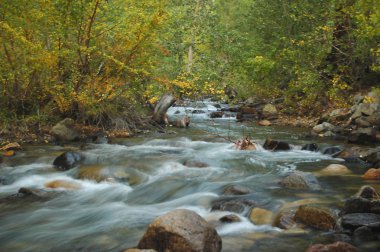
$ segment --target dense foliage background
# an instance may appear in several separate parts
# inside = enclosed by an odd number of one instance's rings
[[[130,114],[157,100],[163,92],[172,91],[180,97],[196,97],[237,93],[237,99],[245,99],[250,97],[285,98],[286,110],[313,113],[328,104],[345,106],[354,92],[380,87],[380,0],[242,0],[236,1],[212,0],[1,0],[0,5],[0,116],[4,122],[21,118],[39,121],[54,117],[70,116],[87,123],[96,123],[106,121],[123,113]]]

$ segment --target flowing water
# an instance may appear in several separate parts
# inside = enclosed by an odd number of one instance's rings
[[[192,123],[188,129],[173,129],[178,134],[162,134],[155,132],[132,138],[120,139],[109,144],[91,144],[76,147],[85,157],[84,164],[67,171],[58,171],[52,165],[54,159],[69,147],[46,145],[40,146],[28,145],[13,158],[8,158],[0,168],[0,197],[3,198],[16,193],[22,187],[41,189],[48,195],[46,200],[16,200],[0,202],[0,251],[119,251],[136,245],[151,221],[156,217],[178,208],[193,210],[214,225],[223,242],[223,251],[304,251],[310,243],[329,240],[329,234],[307,230],[286,231],[267,225],[255,225],[249,220],[247,211],[238,215],[242,222],[232,223],[221,223],[217,220],[230,212],[211,211],[212,202],[222,197],[225,188],[232,185],[240,185],[251,189],[253,193],[239,197],[255,200],[259,206],[275,213],[284,205],[306,199],[337,211],[343,200],[355,192],[363,183],[359,175],[361,169],[354,165],[346,164],[354,171],[353,175],[334,177],[318,177],[323,190],[316,192],[285,190],[278,185],[279,179],[292,171],[297,170],[316,172],[331,163],[343,163],[343,161],[317,152],[301,151],[301,146],[311,141],[302,137],[305,132],[300,129],[281,127],[256,127],[255,125],[236,123],[234,118],[209,119],[206,114],[193,114]],[[235,149],[233,144],[223,138],[240,139],[243,133],[262,145],[267,137],[292,143],[292,151],[272,152],[261,149],[255,151],[240,151]],[[205,168],[187,167],[183,165],[186,160],[196,160],[208,164]],[[56,180],[65,181],[71,188],[47,188],[48,183]],[[186,113],[186,108],[175,108],[171,110],[172,115]],[[343,145],[343,143],[318,143],[322,146]]]

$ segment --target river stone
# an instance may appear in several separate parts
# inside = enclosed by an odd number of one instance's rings
[[[232,199],[220,199],[213,202],[212,205],[211,211],[226,211],[238,213],[242,213],[246,211],[245,210],[254,206],[257,204],[255,201],[247,199],[238,198],[234,198]]]
[[[313,143],[309,144],[305,144],[304,146],[302,146],[301,150],[313,151],[315,152],[319,150],[319,148],[317,144]]]
[[[264,105],[264,106],[262,110],[262,113],[264,118],[273,119],[277,118],[278,112],[276,106],[272,104],[268,104]]]
[[[337,175],[341,175],[353,173],[345,166],[340,164],[331,164],[329,165],[320,171],[322,174]]]
[[[356,229],[355,230],[353,234],[354,238],[354,241],[357,243],[361,243],[369,241],[375,240],[376,238],[370,227],[367,226],[363,226]]]
[[[158,252],[157,250],[151,249],[141,249],[131,248],[124,251],[125,252]]]
[[[257,225],[268,225],[272,223],[273,221],[274,214],[271,211],[264,209],[256,207],[252,209],[252,210],[250,213],[249,218],[251,221],[253,223]]]
[[[344,228],[347,228],[351,230],[354,230],[360,227],[380,222],[380,216],[379,214],[369,213],[351,213],[343,216],[341,220],[341,223]]]
[[[299,171],[295,171],[280,181],[280,185],[286,188],[295,189],[303,189],[316,190],[320,190],[320,186],[317,179],[316,178],[312,173]]]
[[[75,130],[74,125],[75,124],[74,120],[70,118],[66,118],[58,123],[54,126],[52,128],[50,133],[57,141],[68,142],[80,139],[79,138],[79,133]]]
[[[33,188],[21,187],[16,194],[13,194],[4,198],[0,198],[0,204],[3,203],[7,203],[7,204],[27,201],[28,202],[33,201],[31,202],[38,201],[45,201],[50,199],[53,195],[53,194],[43,190]]]
[[[321,150],[322,154],[328,155],[332,155],[330,156],[334,157],[340,154],[343,150],[341,147],[337,146],[332,146],[324,148]]]
[[[380,164],[380,147],[376,147],[378,148],[373,148],[369,150],[367,150],[369,151],[362,156],[364,156],[363,159],[364,160],[368,163],[369,163],[376,167],[377,164]]]
[[[356,194],[357,197],[360,197],[365,198],[370,200],[375,199],[380,199],[379,195],[378,194],[374,188],[370,186],[366,185],[364,186],[362,186]]]
[[[266,140],[263,146],[264,149],[274,151],[280,151],[289,150],[291,149],[290,145],[286,142],[273,140],[271,139],[266,139]]]
[[[177,209],[155,219],[149,226],[143,237],[139,242],[137,248],[142,249],[154,249],[160,252],[170,251],[187,252],[219,252],[222,248],[222,241],[214,228],[195,212],[189,210]]]
[[[64,170],[68,170],[76,166],[82,161],[83,161],[83,157],[80,153],[76,152],[68,151],[69,152],[65,152],[59,156],[54,160],[53,164],[57,169]]]
[[[234,214],[228,214],[230,215],[226,215],[220,218],[219,221],[223,223],[230,223],[239,222],[242,220],[239,218],[240,217]]]
[[[371,125],[371,124],[368,120],[367,118],[362,116],[363,117],[359,117],[355,119],[355,124],[360,127],[370,127]]]
[[[244,195],[252,193],[252,190],[246,187],[238,185],[234,185],[226,187],[223,193],[225,195]]]
[[[259,126],[271,126],[272,124],[270,121],[265,119],[266,120],[260,120],[258,123]]]
[[[78,183],[73,181],[61,180],[55,180],[48,182],[44,184],[45,187],[54,189],[58,188],[62,188],[72,190],[76,190],[81,188],[81,185]]]
[[[280,212],[276,215],[276,216],[273,223],[273,226],[283,229],[292,229],[297,227],[297,224],[294,217],[295,217],[295,211],[293,210],[284,210]]]
[[[314,126],[312,130],[316,133],[318,134],[321,133],[328,131],[333,131],[335,128],[335,126],[330,123],[326,122],[322,122],[324,123],[319,124],[315,126]]]
[[[328,245],[320,244],[316,244],[309,247],[306,251],[307,252],[358,252],[358,249],[350,244],[345,242],[344,242],[339,241],[332,244],[326,244]]]
[[[320,208],[317,207],[304,205],[305,206],[300,206],[297,210],[295,214],[295,219],[298,220],[311,227],[322,230],[330,230],[334,229],[336,222],[336,220],[332,213],[329,210]]]
[[[373,200],[365,198],[359,197],[351,197],[345,201],[344,207],[342,211],[342,213],[348,214],[349,213],[373,213],[380,214],[380,200]]]
[[[16,142],[12,142],[14,143],[10,143],[5,145],[0,148],[0,151],[11,151],[20,150],[23,148]]]
[[[370,168],[372,169],[367,170],[363,176],[362,175],[363,179],[370,180],[380,180],[380,168],[376,169],[374,168]]]
[[[209,165],[208,164],[198,160],[190,159],[192,160],[187,160],[182,164],[185,166],[189,167],[202,168],[209,167]]]
[[[376,135],[377,133],[375,128],[371,127],[368,127],[364,128],[359,128],[351,132],[351,133],[348,139],[348,142],[353,143],[360,144],[373,143],[377,141]]]
[[[224,114],[224,112],[222,111],[215,111],[210,114],[210,118],[222,118]]]

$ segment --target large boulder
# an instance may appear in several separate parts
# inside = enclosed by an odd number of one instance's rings
[[[54,137],[56,141],[63,142],[69,142],[74,141],[79,139],[79,134],[75,128],[74,126],[75,124],[74,120],[70,118],[66,118],[58,123],[54,126],[52,128],[50,132],[53,137]]]
[[[320,190],[320,186],[317,179],[316,178],[312,173],[299,171],[295,171],[280,181],[280,185],[286,188],[293,189],[299,189],[316,190]]]
[[[222,241],[214,228],[195,212],[189,210],[177,209],[155,219],[149,226],[143,237],[139,242],[137,248],[142,249],[154,249],[160,252],[170,251],[185,252],[219,252],[222,248]]]
[[[295,214],[295,219],[300,221],[305,224],[311,227],[322,230],[326,230],[326,231],[334,229],[334,228],[336,224],[336,219],[334,215],[327,209],[325,209],[317,207],[305,205],[303,205],[298,208]]]
[[[63,153],[59,156],[53,161],[53,165],[58,169],[63,170],[68,170],[78,165],[84,159],[83,155],[77,152],[68,151]]]

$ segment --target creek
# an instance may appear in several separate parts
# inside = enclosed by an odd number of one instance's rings
[[[222,223],[217,220],[231,212],[211,211],[212,202],[222,197],[227,186],[236,185],[247,187],[253,192],[240,197],[256,201],[260,207],[276,213],[284,206],[301,202],[313,202],[337,212],[345,199],[354,194],[363,183],[360,167],[320,153],[301,150],[301,146],[315,140],[304,138],[305,129],[278,126],[260,127],[250,123],[236,123],[234,117],[211,119],[205,114],[194,113],[189,129],[171,128],[177,134],[166,134],[152,132],[125,139],[119,139],[107,144],[90,144],[74,146],[28,145],[14,157],[8,158],[0,168],[0,199],[14,194],[22,187],[41,189],[51,196],[47,200],[0,202],[0,251],[119,251],[136,245],[153,219],[174,209],[191,209],[214,225],[223,242],[223,251],[304,251],[312,243],[328,241],[331,235],[327,232],[319,232],[308,229],[284,230],[268,225],[255,225],[248,218],[248,210],[241,213],[235,213],[242,221],[234,223]],[[353,172],[350,176],[317,176],[323,190],[315,192],[290,190],[280,188],[278,181],[292,171],[297,170],[313,172],[318,175],[318,171],[332,163],[346,164]],[[235,150],[234,144],[224,139],[241,139],[243,134],[248,135],[262,147],[266,137],[291,143],[292,150],[275,152],[262,149],[251,151]],[[85,157],[84,163],[68,171],[59,171],[52,166],[53,160],[68,148],[80,151]],[[67,182],[73,188],[46,188],[47,183],[58,180]],[[195,160],[209,165],[203,168],[188,167],[183,164],[188,160]],[[345,145],[344,143],[323,141],[319,140],[319,146]],[[171,108],[171,116],[187,112],[185,108]]]

